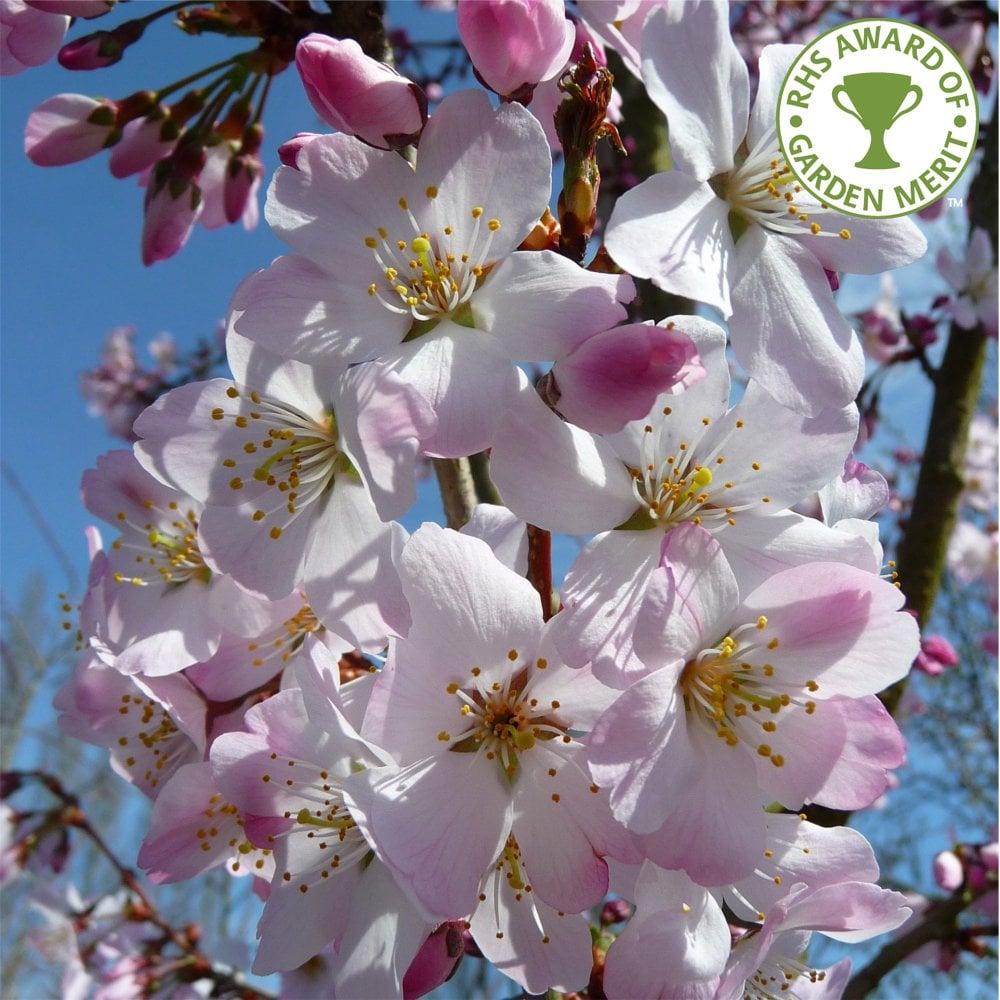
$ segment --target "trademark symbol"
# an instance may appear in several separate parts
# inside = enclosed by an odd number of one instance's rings
[[[964,208],[964,197],[947,197],[947,206],[950,208]]]

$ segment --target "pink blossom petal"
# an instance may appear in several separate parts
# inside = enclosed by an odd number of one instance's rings
[[[487,878],[484,885],[485,898],[476,909],[470,922],[475,941],[486,958],[499,970],[534,995],[550,989],[568,991],[582,989],[588,981],[592,964],[592,951],[589,925],[585,916],[557,911],[540,901],[534,901],[531,894],[513,892],[503,874]],[[527,878],[534,878],[526,871]]]
[[[482,755],[446,752],[386,775],[375,774],[371,791],[362,788],[360,781],[351,791],[352,802],[365,817],[365,827],[382,858],[429,914],[445,917],[472,912],[477,907],[481,881],[501,851],[511,830],[512,806],[499,769]]]
[[[780,654],[783,676],[791,683],[805,683],[809,678],[819,682],[817,698],[839,695],[861,697],[878,692],[906,674],[919,650],[918,628],[912,617],[900,611],[904,598],[900,591],[883,579],[838,563],[815,563],[786,570],[767,581],[746,598],[737,614],[741,620],[754,621],[762,614],[768,621],[768,633],[780,637]]]
[[[641,997],[659,1000],[710,1000],[730,952],[730,933],[720,905],[707,890],[693,883],[683,872],[665,870],[647,861],[640,870],[635,901],[636,912],[608,951],[605,963],[604,988],[610,998]]]
[[[762,227],[751,227],[737,244],[733,280],[733,317],[730,323],[734,349],[738,362],[781,404],[813,415],[829,407],[843,407],[854,401],[863,379],[864,361],[860,344],[835,305],[826,276],[816,259],[795,240],[767,234]]]
[[[512,359],[528,362],[541,362],[561,358],[594,334],[614,326],[627,318],[623,304],[635,296],[634,284],[627,275],[595,274],[550,251],[515,252],[501,262],[473,297],[471,304],[476,326],[498,337]]]
[[[517,374],[506,353],[493,337],[479,330],[465,328],[446,320],[429,333],[402,346],[386,358],[401,378],[408,383],[429,403],[437,418],[437,430],[422,441],[422,449],[425,454],[444,457],[458,457],[484,450],[492,445],[498,420],[512,403],[517,385]]]
[[[734,246],[728,223],[729,205],[717,197],[707,184],[678,171],[654,175],[620,197],[616,203],[608,224],[606,243],[609,253],[620,266],[636,276],[651,278],[660,288],[714,306],[727,318],[732,312],[728,273],[734,253]]]
[[[747,131],[749,108],[749,77],[746,65],[731,38],[726,8],[709,0],[689,2],[654,11],[646,20],[642,33],[642,73],[651,99],[666,115],[670,132],[671,155],[677,168],[701,182],[732,168],[736,152]]]
[[[415,464],[421,442],[432,437],[437,427],[437,419],[429,404],[411,387],[383,365],[374,362],[351,367],[343,376],[337,414],[343,440],[355,464],[361,472],[380,517],[386,521],[402,515],[416,500]]]
[[[607,442],[560,420],[543,403],[521,372],[519,393],[515,403],[499,421],[490,459],[491,473],[506,503],[519,517],[542,528],[573,534],[586,534],[611,528],[627,520],[638,506],[629,472]],[[555,495],[561,497],[557,506],[552,503]]]

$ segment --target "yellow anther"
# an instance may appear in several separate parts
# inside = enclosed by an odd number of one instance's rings
[[[239,397],[239,391],[234,387],[231,386],[227,388],[226,393],[228,397],[234,399]]]
[[[471,211],[471,216],[475,219],[480,218],[483,213],[483,207],[473,207]]]
[[[378,242],[374,237],[366,237],[364,243],[369,249],[373,249],[377,248]]]
[[[439,192],[437,186],[431,185],[426,188],[425,192],[426,198],[433,199],[437,197]]]
[[[491,232],[495,232],[499,230],[501,226],[500,220],[496,219],[490,219],[488,222],[488,227]]]
[[[839,233],[840,238],[846,240],[851,240],[851,234],[848,229],[842,229]]]
[[[810,226],[810,230],[813,235],[818,235],[821,231],[821,226],[817,223],[813,222]]]

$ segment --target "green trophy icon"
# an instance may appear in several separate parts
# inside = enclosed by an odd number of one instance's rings
[[[832,100],[839,109],[853,116],[871,135],[869,150],[854,166],[870,169],[890,169],[900,166],[888,153],[884,142],[885,133],[898,119],[918,106],[922,98],[922,91],[907,75],[880,72],[845,75],[843,84],[835,86],[832,91]],[[904,108],[905,101],[912,94],[916,99]],[[844,94],[852,106],[841,102]]]

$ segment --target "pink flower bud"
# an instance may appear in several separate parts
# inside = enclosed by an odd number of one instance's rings
[[[143,171],[171,153],[175,145],[175,139],[163,140],[164,126],[169,124],[169,119],[161,114],[158,118],[151,117],[132,120],[124,126],[121,140],[112,148],[109,163],[110,171],[115,178],[122,178]]]
[[[938,676],[946,669],[957,665],[959,658],[957,653],[949,642],[941,636],[934,634],[921,640],[921,649],[914,663],[916,668],[931,676]]]
[[[227,165],[223,191],[223,201],[226,220],[231,224],[242,220],[246,229],[252,229],[256,225],[258,214],[256,195],[262,174],[262,163],[256,154],[242,153],[231,158]]]
[[[950,850],[945,850],[938,853],[933,860],[932,867],[935,881],[939,887],[949,892],[955,892],[963,883],[965,875],[963,865],[955,853]]]
[[[552,77],[563,69],[571,53],[575,37],[573,25],[565,16],[563,0],[460,0],[457,14],[459,33],[481,80],[496,93],[514,99],[528,98],[535,85]]]
[[[115,107],[112,103],[99,101],[83,95],[70,93],[53,96],[33,110],[25,127],[25,153],[38,166],[57,166],[79,161],[97,153],[107,146],[114,139]]]
[[[463,935],[464,921],[449,921],[439,926],[426,940],[412,961],[403,978],[402,989],[404,1000],[417,1000],[448,980],[453,975],[464,952]]]
[[[21,0],[0,0],[0,27],[2,31],[2,41],[0,45],[0,75],[5,76],[17,74],[28,68],[42,65],[55,56],[62,42],[70,20],[65,14],[52,14],[28,6]]]
[[[300,132],[279,146],[278,154],[281,164],[298,170],[298,157],[301,151],[313,140],[318,137],[317,133]]]
[[[97,31],[87,36],[77,39],[63,46],[58,55],[58,61],[64,68],[75,71],[99,69],[112,65],[120,61],[126,48],[142,36],[145,26],[141,20],[132,20],[110,31]]]
[[[590,338],[554,366],[553,371],[560,395],[556,407],[565,418],[581,427],[599,433],[614,433],[622,429],[628,421],[645,417],[659,393],[678,392],[703,379],[705,372],[692,341],[678,330],[653,325],[635,324],[611,329]]]
[[[156,262],[170,258],[180,250],[186,242],[203,209],[203,201],[200,189],[196,181],[170,173],[169,162],[164,160],[155,172],[160,175],[151,180],[146,195],[141,249],[143,263],[148,266]]]
[[[370,145],[384,149],[400,148],[412,142],[419,134],[427,118],[427,99],[420,88],[385,65],[365,55],[358,43],[351,39],[338,40],[314,32],[302,39],[296,49],[296,64],[308,98],[319,115],[337,130],[356,136]]]

